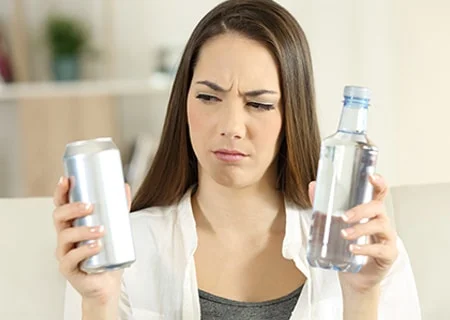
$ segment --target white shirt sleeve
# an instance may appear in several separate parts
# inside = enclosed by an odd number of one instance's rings
[[[67,280],[66,285],[64,305],[64,320],[82,320],[82,300],[81,296],[71,285]],[[121,291],[119,301],[119,308],[118,313],[119,317],[118,320],[131,320],[131,310],[129,301],[125,285],[122,278],[121,285]]]
[[[119,320],[132,320],[132,314],[131,307],[125,284],[123,277],[122,276],[121,285],[121,289],[119,301],[119,309],[118,313],[119,317]]]
[[[417,320],[421,320],[421,313],[418,295],[414,277],[409,258],[402,240],[398,237],[397,244],[399,254],[397,259],[394,263],[385,279],[381,282],[381,293],[379,307],[379,313],[378,318],[385,320],[395,320],[400,319]]]
[[[81,304],[82,301],[81,296],[71,285],[67,280],[66,282],[66,286],[64,304],[64,320],[78,320],[82,319],[82,315]]]

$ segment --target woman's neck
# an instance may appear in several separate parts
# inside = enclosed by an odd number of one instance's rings
[[[197,226],[205,231],[220,234],[226,234],[230,236],[257,236],[263,234],[284,232],[285,227],[284,200],[282,193],[275,188],[274,184],[264,183],[264,181],[254,185],[243,188],[232,188],[221,185],[210,179],[201,179],[197,189],[192,198],[192,204]]]

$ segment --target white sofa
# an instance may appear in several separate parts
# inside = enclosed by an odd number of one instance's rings
[[[52,222],[52,213],[53,207],[51,198],[0,199],[0,238],[1,252],[0,275],[0,319],[17,320],[62,320],[65,281],[58,273],[56,261],[54,257],[55,239]],[[450,286],[450,278],[447,272],[450,261],[448,254],[450,247],[450,208],[450,183],[446,184],[406,186],[392,188],[390,197],[387,202],[388,213],[395,217],[395,225],[409,252],[416,279],[422,306],[424,320],[439,320],[450,319],[450,305],[448,301]]]

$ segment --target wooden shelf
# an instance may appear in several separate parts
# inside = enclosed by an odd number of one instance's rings
[[[93,96],[104,95],[117,96],[154,94],[168,94],[171,86],[172,79],[164,75],[155,75],[147,80],[118,80],[96,81],[57,82],[22,83],[12,84],[0,84],[0,101],[28,98],[74,96]]]

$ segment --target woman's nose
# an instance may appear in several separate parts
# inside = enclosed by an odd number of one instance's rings
[[[232,105],[224,106],[224,112],[220,115],[221,117],[220,125],[219,130],[221,136],[231,139],[244,139],[246,130],[245,119],[245,113],[244,108],[240,105]]]

